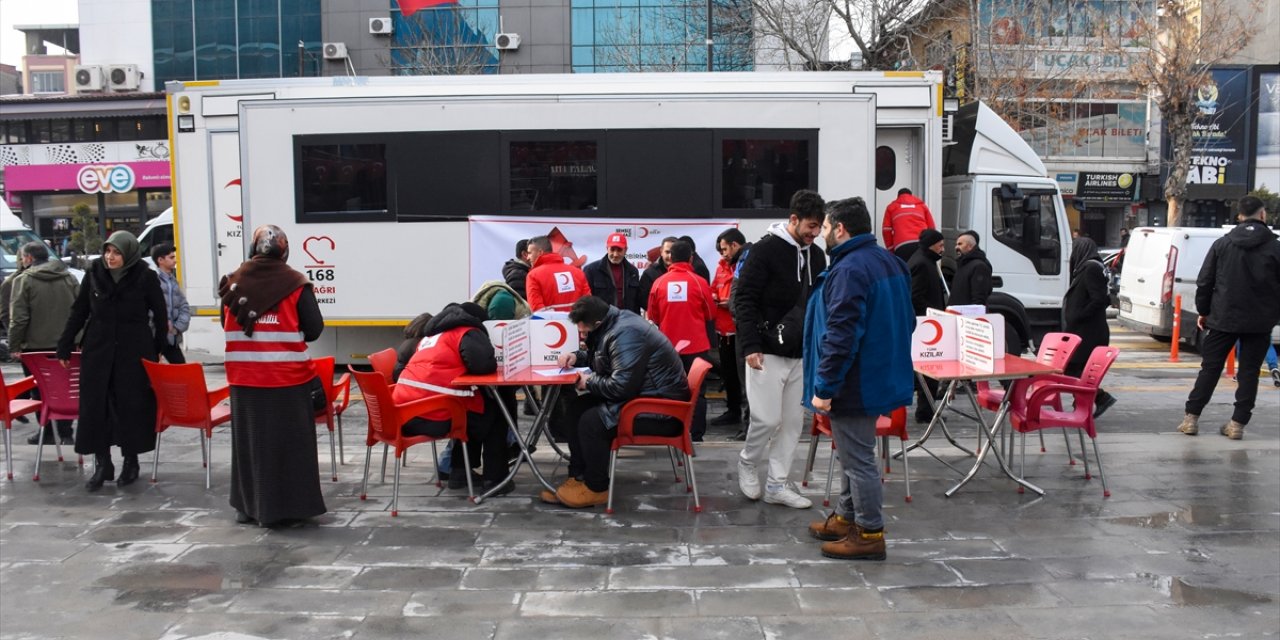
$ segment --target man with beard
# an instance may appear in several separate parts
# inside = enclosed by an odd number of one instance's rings
[[[640,279],[639,270],[625,258],[628,246],[626,237],[620,233],[613,233],[606,240],[606,256],[587,265],[583,270],[588,282],[592,295],[603,299],[612,306],[639,314],[641,303],[638,296]]]
[[[962,233],[956,240],[957,269],[952,281],[949,301],[951,305],[985,305],[993,289],[992,279],[993,269],[983,250],[978,247],[979,237],[977,232],[969,230]]]

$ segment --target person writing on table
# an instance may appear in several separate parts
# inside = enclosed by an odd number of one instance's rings
[[[585,338],[587,350],[563,355],[557,361],[562,368],[583,364],[591,370],[579,374],[576,384],[577,394],[566,402],[567,429],[570,451],[567,480],[554,492],[543,490],[542,501],[574,508],[588,507],[606,503],[609,495],[609,456],[621,409],[626,402],[639,397],[689,400],[690,390],[680,357],[671,342],[654,326],[633,312],[612,307],[602,299],[590,295],[574,303],[568,316]],[[665,416],[639,416],[634,423],[635,434],[671,436],[681,433],[684,427],[678,419]]]

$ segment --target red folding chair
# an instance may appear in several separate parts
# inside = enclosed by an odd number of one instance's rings
[[[695,358],[687,375],[691,395],[689,400],[682,401],[654,398],[638,398],[625,403],[621,409],[610,458],[610,476],[609,495],[605,513],[614,514],[613,506],[615,469],[619,449],[624,446],[667,446],[676,482],[682,482],[676,467],[674,451],[680,451],[689,476],[685,492],[692,492],[694,500],[694,512],[701,512],[701,508],[693,465],[693,446],[690,429],[698,398],[706,376],[712,365],[702,358]],[[642,414],[667,416],[679,419],[683,427],[682,432],[674,436],[639,435],[634,433],[634,420]]]
[[[1035,361],[1061,370],[1065,369],[1082,339],[1075,334],[1057,332],[1046,334],[1042,340]],[[977,391],[976,400],[981,407],[989,411],[997,412],[1007,393],[1012,391],[1011,404],[1023,403],[1036,382],[1036,378],[1014,380],[1008,390],[994,387],[987,381],[979,381],[975,383]],[[1074,459],[1071,454],[1070,443],[1064,431],[1069,463],[1074,466]],[[1046,451],[1043,434],[1039,433],[1041,454]],[[1012,443],[1013,433],[1011,430],[1007,451],[1012,451]],[[1061,402],[1059,398],[1055,407],[1061,410]]]
[[[906,407],[901,407],[891,412],[890,416],[879,416],[876,425],[876,437],[881,438],[881,456],[884,461],[884,475],[891,474],[891,457],[889,453],[889,437],[896,437],[900,440],[901,454],[904,468],[905,502],[912,502],[910,487],[909,464],[906,452],[906,441],[908,437],[906,426]],[[814,466],[819,439],[824,435],[831,439],[831,454],[824,497],[823,506],[829,506],[834,474],[834,466],[836,459],[836,443],[832,436],[829,416],[815,413],[812,422],[810,447],[802,483],[806,488]],[[882,482],[886,481],[882,474]]]
[[[2,373],[0,373],[0,419],[4,424],[4,443],[6,455],[7,471],[8,480],[13,480],[11,424],[14,419],[27,414],[39,411],[42,405],[40,400],[19,399],[15,397],[35,388],[35,380],[33,376],[24,377],[11,385],[4,381]]]
[[[81,365],[79,352],[74,352],[70,355],[68,367],[64,368],[54,352],[30,352],[21,354],[22,363],[31,371],[42,398],[39,419],[40,425],[50,424],[50,420],[79,420],[79,400]],[[39,481],[39,466],[42,460],[44,429],[41,427],[33,481]],[[54,439],[59,463],[64,460],[59,441]],[[83,456],[78,456],[78,464],[83,467]]]
[[[338,460],[344,459],[344,452],[342,448],[342,415],[349,405],[350,385],[350,373],[344,373],[335,384],[334,379],[335,357],[331,356],[313,359],[315,369],[323,387],[326,398],[326,407],[315,413],[316,423],[324,422],[329,432],[331,459],[331,478],[335,483],[338,479],[337,472]],[[335,421],[337,429],[337,453],[335,453]]]
[[[1024,475],[1025,461],[1025,437],[1028,432],[1052,428],[1070,429],[1076,429],[1079,435],[1086,480],[1092,479],[1084,439],[1086,433],[1092,441],[1105,497],[1109,497],[1096,440],[1097,435],[1093,415],[1096,397],[1101,381],[1118,356],[1119,348],[1100,345],[1093,350],[1082,374],[1079,378],[1062,375],[1039,376],[1029,396],[1020,406],[1012,405],[1009,415],[1010,423],[1014,430],[1022,434],[1022,446],[1019,476]],[[1073,406],[1071,411],[1063,411],[1058,396],[1072,396]],[[1019,484],[1019,493],[1023,490]]]
[[[389,385],[393,383],[393,377],[394,371],[398,358],[397,351],[393,348],[388,348],[368,355],[368,359],[374,371],[382,374]]]
[[[199,429],[202,459],[205,470],[206,489],[211,488],[211,473],[212,433],[214,427],[229,422],[231,417],[230,406],[221,402],[229,397],[229,385],[224,386],[208,391],[202,366],[196,363],[180,364],[163,364],[143,359],[143,365],[151,382],[157,402],[156,439],[151,482],[156,484],[162,434],[170,427],[185,427]]]
[[[467,418],[465,405],[456,397],[444,395],[398,404],[391,398],[391,389],[386,379],[379,372],[362,372],[351,369],[350,373],[354,376],[363,396],[368,416],[368,431],[366,441],[366,455],[360,500],[366,500],[372,447],[379,442],[394,448],[395,468],[392,502],[392,517],[398,516],[398,492],[400,480],[401,459],[405,451],[415,445],[429,442],[432,446],[433,454],[438,469],[436,441],[454,439],[467,442]],[[452,430],[447,434],[439,437],[423,436],[405,436],[402,431],[403,424],[413,417],[442,409],[449,412]],[[475,500],[475,493],[470,474],[467,474],[468,493],[471,500]],[[463,445],[464,469],[471,469],[467,448]]]

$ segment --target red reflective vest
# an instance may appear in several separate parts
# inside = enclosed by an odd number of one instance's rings
[[[300,326],[297,305],[301,292],[300,287],[285,298],[273,309],[256,320],[253,336],[247,336],[233,314],[224,308],[224,328],[226,344],[225,372],[229,385],[270,388],[301,385],[316,377],[316,372],[308,354]]]
[[[459,387],[452,384],[452,380],[467,373],[460,351],[460,341],[467,332],[476,329],[464,326],[454,328],[422,339],[418,344],[416,351],[404,368],[392,394],[393,400],[398,404],[421,399],[446,395],[458,397],[463,400],[468,412],[483,413],[483,399],[470,387]],[[449,413],[443,410],[435,410],[419,416],[429,420],[449,420]]]
[[[714,314],[715,326],[718,334],[724,336],[735,335],[736,327],[730,308],[720,306],[720,302],[729,300],[732,291],[733,277],[736,263],[731,263],[722,258],[719,263],[711,285],[712,297],[714,305]]]

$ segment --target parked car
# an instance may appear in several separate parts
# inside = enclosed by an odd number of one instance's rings
[[[1108,289],[1112,307],[1119,308],[1119,298],[1120,280],[1125,250],[1123,247],[1119,249],[1102,249],[1100,253],[1108,281]]]

